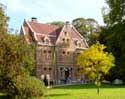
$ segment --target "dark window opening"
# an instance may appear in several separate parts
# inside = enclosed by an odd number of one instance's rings
[[[44,70],[47,70],[47,68],[44,68]]]
[[[48,51],[44,50],[43,52],[46,53]]]
[[[63,74],[61,71],[61,76],[62,78]]]
[[[49,68],[50,72],[52,69],[53,68]]]
[[[65,38],[63,38],[62,41],[65,41]]]
[[[69,42],[69,39],[67,39],[67,42]]]
[[[68,54],[70,54],[69,50],[67,53]]]
[[[80,53],[77,53],[77,55],[80,55]]]
[[[63,70],[62,66],[60,69],[61,70]]]
[[[67,35],[67,33],[68,32],[64,31],[64,34]]]
[[[71,68],[70,70],[72,71],[74,69]]]
[[[61,52],[64,54],[65,54],[65,51]]]
[[[49,53],[51,53],[50,49],[48,52]]]

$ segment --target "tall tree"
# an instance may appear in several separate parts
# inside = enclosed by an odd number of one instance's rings
[[[64,22],[60,21],[54,21],[50,23],[50,24],[62,27],[64,24]]]
[[[98,43],[91,46],[91,47],[86,50],[81,52],[77,59],[77,63],[78,65],[83,67],[84,73],[87,77],[88,75],[88,79],[96,79],[97,91],[98,95],[99,93],[99,87],[101,84],[101,80],[105,73],[106,74],[107,74],[111,67],[114,66],[114,58],[112,54],[107,52],[104,52],[104,49],[107,47],[101,44]]]
[[[82,18],[76,18],[78,19],[74,19],[72,22],[72,23],[74,26],[81,34],[82,35],[85,37],[90,45],[95,43],[98,39],[100,30],[99,25],[95,19],[90,18],[86,19]]]
[[[104,21],[106,25],[107,26],[102,27],[102,29],[100,30],[102,30],[101,34],[99,38],[101,43],[105,43],[107,46],[107,51],[111,51],[115,57],[116,59],[116,66],[112,68],[109,75],[107,76],[109,80],[113,80],[117,78],[121,79],[125,81],[124,72],[125,74],[125,66],[124,68],[125,64],[124,62],[125,58],[125,45],[124,47],[125,41],[125,27],[124,29],[125,25],[125,0],[106,0],[108,7],[108,8],[103,9],[103,13]]]
[[[12,99],[16,98],[17,99],[24,99],[25,96],[25,99],[26,99],[29,97],[37,96],[41,96],[43,95],[44,87],[43,83],[35,77],[30,77],[35,74],[34,73],[35,66],[34,63],[34,56],[35,54],[34,45],[30,44],[31,45],[28,45],[24,38],[20,35],[14,35],[7,33],[7,17],[5,13],[3,8],[1,8],[0,15],[0,52],[0,92],[4,90],[5,92],[11,96],[12,96]],[[17,98],[17,96],[19,97],[21,98]],[[28,83],[28,87],[27,85]]]
[[[6,16],[5,11],[6,7],[2,4],[0,2],[0,33],[8,32],[7,31],[7,26],[8,24],[7,23],[9,19],[9,18],[10,17]]]

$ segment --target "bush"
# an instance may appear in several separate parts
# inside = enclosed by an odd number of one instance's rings
[[[20,76],[17,76],[15,83],[15,85],[18,91],[17,94],[18,94],[17,97],[19,98],[20,96],[20,99],[26,99],[30,97],[34,97],[43,96],[44,94],[45,89],[44,84],[44,83],[35,77],[29,76],[24,77]]]

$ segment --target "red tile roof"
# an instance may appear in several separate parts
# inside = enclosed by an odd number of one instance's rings
[[[26,22],[29,24],[27,26],[23,26],[24,28],[26,33],[27,33],[31,32],[31,29],[33,33],[34,31],[36,35],[36,37],[38,42],[40,42],[44,41],[44,38],[46,34],[47,34],[50,39],[52,45],[53,43],[53,46],[56,42],[56,41],[62,30],[63,29],[69,32],[69,33],[71,37],[71,38],[79,40],[83,39],[80,34],[74,29],[76,28],[74,28],[69,25],[64,28],[65,27],[60,27],[53,25],[46,24],[42,24],[37,22]],[[86,47],[86,44],[84,40],[83,40],[83,44],[82,45]],[[75,41],[74,39],[74,43],[75,45]]]
[[[44,34],[52,35],[56,36],[56,32],[55,32],[59,27],[54,25],[44,24],[39,23],[35,22],[28,22],[33,30],[35,31],[33,32]]]

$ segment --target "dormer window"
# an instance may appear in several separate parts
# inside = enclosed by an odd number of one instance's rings
[[[49,44],[49,40],[47,39],[45,39],[45,43],[48,44]]]
[[[81,47],[81,42],[77,40],[76,42],[76,46],[79,47]]]
[[[43,43],[46,45],[50,44],[50,39],[48,35],[45,35],[43,38]]]
[[[50,40],[48,36],[45,36],[43,42],[43,43],[48,45],[49,43],[50,45]]]
[[[78,46],[81,47],[81,43],[79,43]]]

